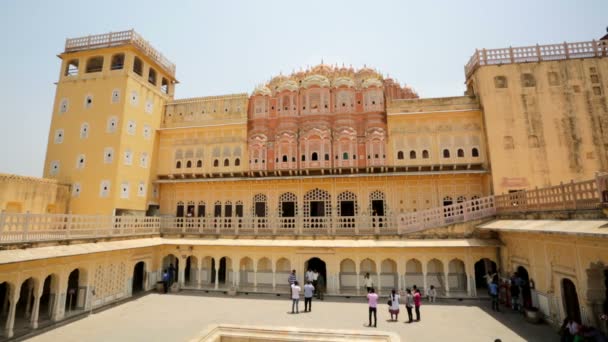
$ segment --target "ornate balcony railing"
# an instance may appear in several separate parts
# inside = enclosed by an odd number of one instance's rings
[[[414,212],[382,216],[360,215],[355,216],[283,217],[274,216],[264,217],[241,216],[221,217],[156,217],[134,216],[103,216],[85,215],[0,213],[0,244],[67,240],[159,235],[208,236],[345,236],[400,235],[461,223],[493,217],[494,215],[562,210],[583,210],[596,209],[608,204],[608,175],[598,175],[595,179],[586,181],[565,183],[556,186],[472,199],[468,201]]]
[[[554,44],[504,48],[498,49],[488,49],[476,50],[465,67],[465,72],[466,78],[469,78],[475,70],[481,66],[488,65],[495,65],[560,60],[580,58],[608,57],[608,41],[605,40],[593,41]]]
[[[111,47],[128,44],[132,44],[149,57],[155,61],[167,72],[174,77],[176,68],[174,63],[167,59],[164,55],[154,48],[143,37],[133,30],[127,31],[113,32],[102,34],[66,39],[65,48],[65,52],[72,52],[91,49]]]

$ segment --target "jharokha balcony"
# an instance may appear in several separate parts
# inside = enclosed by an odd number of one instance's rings
[[[272,237],[287,238],[301,236],[315,236],[324,237],[347,236],[372,237],[383,236],[404,237],[427,229],[443,227],[459,223],[493,218],[498,215],[524,214],[551,211],[578,211],[593,210],[608,207],[608,175],[601,175],[592,180],[566,183],[550,187],[474,199],[468,201],[420,211],[400,214],[388,214],[381,216],[365,214],[346,216],[330,215],[311,216],[299,215],[284,217],[273,215],[266,217],[245,216],[237,211],[232,216],[176,217],[119,216],[0,213],[0,244],[34,243],[47,241],[90,240],[113,238],[171,235],[201,237]]]

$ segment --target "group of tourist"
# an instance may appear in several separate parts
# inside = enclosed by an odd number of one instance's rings
[[[415,284],[412,289],[408,288],[403,292],[397,293],[397,290],[393,289],[388,299],[388,310],[391,318],[390,321],[398,321],[398,316],[400,312],[400,304],[401,298],[404,298],[404,304],[407,311],[408,317],[407,323],[417,322],[421,320],[420,312],[421,300],[421,293]],[[379,296],[375,291],[374,287],[372,285],[368,290],[367,298],[368,302],[368,327],[377,327],[377,309]],[[413,310],[415,310],[416,318],[414,321],[413,317]],[[434,297],[431,301],[435,301]],[[373,318],[373,325],[372,322],[372,316]]]
[[[561,337],[561,342],[577,342],[582,341],[607,342],[608,338],[599,330],[596,328],[591,326],[583,325],[571,317],[566,317],[563,322],[562,326],[560,328],[559,333]],[[605,313],[600,317],[600,321],[608,322],[608,317]]]
[[[312,304],[312,298],[316,295],[317,299],[323,300],[323,293],[325,286],[325,280],[322,274],[320,274],[317,270],[309,269],[305,275],[305,284],[303,288],[304,292],[305,312],[311,312]],[[299,305],[300,293],[302,292],[302,288],[296,279],[296,271],[293,269],[288,278],[291,293],[292,305],[291,314],[299,314]]]
[[[526,307],[530,307],[532,304],[530,301],[530,296],[525,294],[530,292],[531,284],[519,275],[518,272],[514,272],[510,278],[503,281],[504,286],[508,287],[508,294],[510,298],[510,302],[509,305],[512,310],[520,312]],[[499,297],[501,296],[499,280],[497,273],[488,273],[483,277],[487,280],[488,292],[491,298],[491,302],[492,310],[499,312]],[[502,294],[506,296],[506,292]]]

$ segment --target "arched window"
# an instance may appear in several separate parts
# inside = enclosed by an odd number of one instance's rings
[[[157,79],[157,75],[155,70],[152,68],[150,68],[149,71],[148,78],[148,82],[153,85],[156,86]]]
[[[301,157],[301,161],[306,161],[306,160],[304,153]]]
[[[120,53],[112,56],[111,61],[111,70],[120,70],[124,68],[124,61],[125,57],[124,53]]]
[[[96,56],[88,59],[86,64],[86,68],[85,72],[88,73],[101,72],[103,67],[103,63],[104,59],[103,56]]]
[[[330,159],[330,158],[329,154],[325,154],[325,158],[324,159],[325,161],[329,161]]]
[[[416,159],[416,151],[412,150],[410,152],[410,159]]]
[[[479,157],[479,150],[476,148],[472,148],[472,149],[471,153],[472,157]]]
[[[462,149],[458,149],[457,154],[458,157],[460,158],[464,157],[464,150]]]
[[[181,168],[181,161],[177,161],[176,164],[176,168],[179,169]]]
[[[189,159],[186,164],[186,168],[191,168],[192,167],[192,163]]]
[[[73,59],[75,60],[71,60],[67,63],[64,76],[76,76],[78,75],[79,67],[79,60],[77,59]]]
[[[343,155],[343,160],[348,160],[349,158],[349,156],[347,152],[344,152]]]
[[[133,70],[133,72],[140,76],[144,75],[143,74],[143,63],[141,59],[137,57],[134,57]]]
[[[318,156],[317,152],[313,152],[311,156],[311,160],[313,161],[317,161],[318,160]]]
[[[163,77],[161,81],[161,92],[165,94],[168,94],[169,92],[169,84],[167,79]]]
[[[429,158],[429,154],[428,150],[423,150],[422,154],[422,158],[424,159],[428,159]]]
[[[446,158],[450,158],[450,151],[448,149],[444,149],[443,152],[443,157]]]
[[[215,159],[213,165],[214,167],[218,167],[219,165],[219,160],[217,159]]]
[[[398,160],[402,160],[404,159],[404,155],[403,151],[398,151],[397,158]]]
[[[235,160],[235,166],[240,166],[240,160],[241,159],[237,158]]]
[[[198,160],[196,166],[197,168],[201,168],[202,166],[202,160]]]
[[[443,206],[453,205],[453,201],[451,196],[445,196],[443,199]]]
[[[226,158],[224,161],[224,167],[228,167],[229,165],[229,159]]]
[[[287,155],[283,155],[282,158],[282,162],[287,162],[288,160]]]

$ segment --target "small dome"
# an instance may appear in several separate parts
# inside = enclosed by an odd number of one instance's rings
[[[293,91],[297,91],[298,89],[298,84],[293,80],[286,80],[279,85],[277,89],[278,92],[281,92],[285,90]]]
[[[320,75],[311,75],[302,80],[301,84],[304,89],[308,88],[315,85],[317,86],[324,87],[328,87],[330,86],[330,82],[328,78],[324,76]]]
[[[336,88],[343,86],[350,87],[354,87],[355,85],[355,83],[353,79],[349,77],[339,77],[333,80],[333,86]]]
[[[379,80],[375,78],[367,78],[369,79],[365,79],[362,85],[362,88],[377,87],[382,87],[382,82]]]
[[[265,86],[262,85],[255,88],[254,92],[253,90],[253,95],[271,96],[271,92],[270,89]]]

